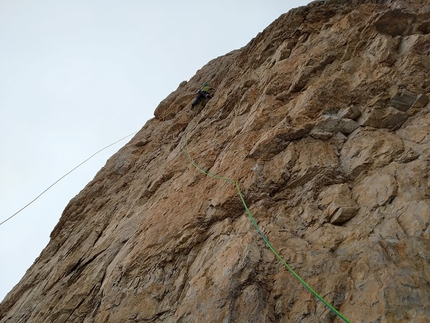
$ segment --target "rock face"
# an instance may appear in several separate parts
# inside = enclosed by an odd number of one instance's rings
[[[239,181],[244,198],[261,229],[289,265],[315,290],[352,322],[430,322],[430,77],[430,6],[428,1],[351,1],[331,0],[313,2],[281,16],[243,48],[211,61],[188,82],[184,82],[156,108],[155,115],[129,143],[112,156],[91,182],[69,203],[52,233],[50,242],[20,282],[7,296],[0,306],[0,322],[342,322],[337,316],[312,295],[280,262],[267,247],[247,216],[233,183],[206,176],[194,168],[181,149],[187,139],[188,152],[203,169]],[[192,110],[191,106],[196,90],[205,81],[217,89],[213,98]]]

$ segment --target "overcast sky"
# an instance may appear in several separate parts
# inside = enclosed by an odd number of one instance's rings
[[[294,7],[306,5],[310,0],[219,0],[215,1],[167,0],[162,1],[146,0],[0,0],[0,222],[15,213],[62,176],[100,149],[131,133],[138,131],[152,115],[157,105],[184,80],[188,80],[208,61],[243,46],[283,13]],[[0,302],[21,278],[49,241],[49,236],[67,203],[93,178],[109,157],[126,144],[130,138],[99,154],[58,183],[31,205],[9,221],[0,226]]]

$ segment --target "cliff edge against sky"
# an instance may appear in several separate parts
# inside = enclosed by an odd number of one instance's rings
[[[196,169],[184,153],[184,146],[198,165],[214,174],[237,180],[245,200],[262,231],[285,260],[309,285],[352,322],[430,322],[430,78],[430,4],[426,1],[330,1],[314,2],[284,14],[242,48],[212,60],[158,105],[154,115],[129,143],[112,156],[94,178],[67,206],[52,233],[50,242],[16,287],[9,293],[0,306],[0,322],[343,322],[306,289],[271,252],[247,216],[235,186],[230,182],[208,176]],[[206,81],[216,89],[214,97],[191,110],[196,89]]]

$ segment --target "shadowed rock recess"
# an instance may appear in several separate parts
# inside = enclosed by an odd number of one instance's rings
[[[267,247],[247,216],[234,184],[209,177],[195,169],[181,149],[187,134],[189,153],[200,166],[214,174],[238,180],[245,200],[261,229],[288,264],[316,291],[352,322],[430,322],[430,77],[430,5],[428,1],[316,1],[282,15],[244,47],[212,60],[158,105],[154,115],[132,140],[111,157],[95,177],[67,206],[52,233],[50,242],[16,287],[9,293],[0,306],[0,322],[342,322],[339,318],[300,284]],[[206,81],[216,89],[214,97],[191,111],[196,89]]]

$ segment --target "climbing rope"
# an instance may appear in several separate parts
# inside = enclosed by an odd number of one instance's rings
[[[189,153],[188,150],[188,131],[185,135],[185,142],[181,147],[181,148],[194,167],[201,172],[210,177],[228,182],[233,183],[236,188],[241,201],[246,212],[251,221],[259,234],[265,242],[268,247],[281,262],[300,282],[304,286],[318,299],[339,317],[347,323],[352,323],[338,311],[321,296],[308,285],[286,262],[279,254],[261,230],[251,213],[245,201],[238,182],[239,181],[224,177],[209,172],[196,163]],[[104,150],[129,137],[135,134],[135,133],[130,134],[99,150],[81,163],[65,174],[52,184],[35,198],[19,210],[9,217],[1,222],[0,221],[0,226],[14,217],[26,208],[33,203],[56,184],[71,173],[84,164],[96,155]]]
[[[197,164],[191,156],[188,151],[188,132],[184,134],[185,142],[181,147],[181,148],[186,156],[190,161],[195,168],[201,172],[213,178],[223,180],[234,184],[236,188],[241,201],[245,210],[247,214],[257,231],[264,241],[269,248],[280,261],[288,270],[295,277],[299,280],[302,285],[308,289],[311,293],[334,313],[343,320],[348,323],[352,323],[321,296],[315,291],[293,270],[280,255],[260,229],[257,223],[251,213],[245,202],[243,195],[240,189],[238,181],[225,177],[220,176],[209,172]]]
[[[0,225],[4,225],[3,224],[11,219],[21,212],[26,208],[33,203],[56,184],[71,173],[84,164],[92,158],[104,150],[127,138],[137,133],[138,132],[133,132],[135,133],[130,134],[99,150],[88,158],[72,169],[57,180],[47,188],[43,191],[35,198],[19,210],[9,217],[1,222],[0,221]]]

